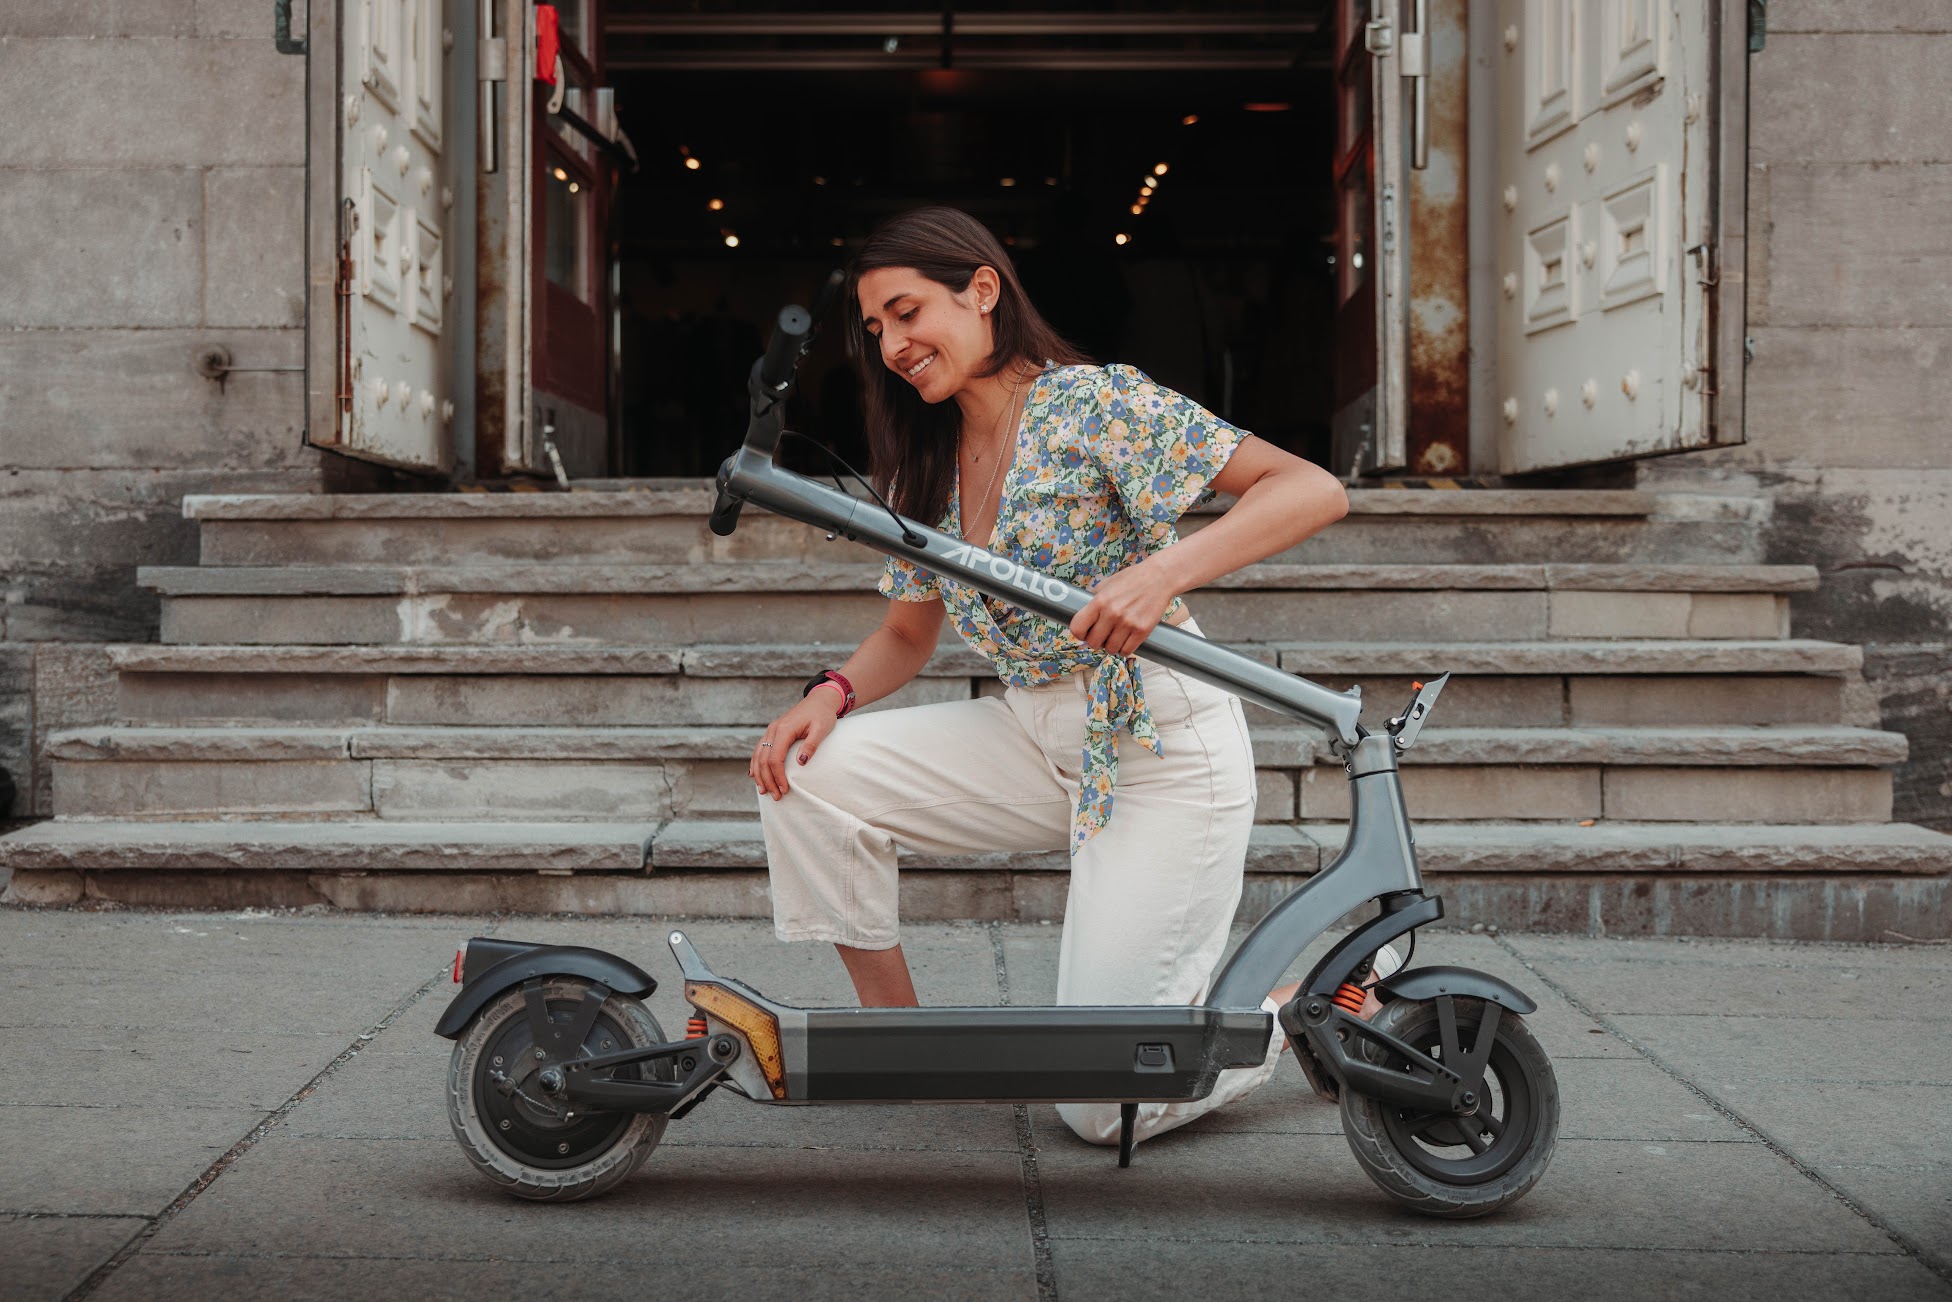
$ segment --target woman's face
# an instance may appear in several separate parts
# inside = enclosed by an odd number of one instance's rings
[[[999,281],[991,267],[979,268],[961,295],[909,268],[879,268],[863,273],[858,283],[859,306],[865,330],[878,342],[883,363],[913,386],[924,401],[937,404],[962,390],[988,359],[995,343],[989,315],[998,297]]]

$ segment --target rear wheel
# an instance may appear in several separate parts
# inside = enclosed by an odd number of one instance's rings
[[[1377,1184],[1398,1201],[1430,1215],[1461,1219],[1485,1215],[1521,1198],[1542,1177],[1553,1153],[1559,1117],[1559,1089],[1548,1057],[1519,1017],[1481,1001],[1456,999],[1457,1041],[1469,1047],[1487,1011],[1499,1016],[1477,1108],[1467,1117],[1420,1111],[1344,1090],[1342,1104],[1345,1135],[1358,1161]],[[1372,1024],[1440,1061],[1445,1056],[1436,1004],[1399,1000],[1384,1006]],[[1366,1039],[1359,1049],[1368,1060],[1386,1066],[1395,1054]]]
[[[456,1043],[450,1062],[447,1095],[451,1128],[472,1163],[491,1180],[515,1196],[536,1200],[574,1201],[605,1193],[637,1169],[660,1141],[668,1120],[662,1115],[582,1110],[548,1094],[537,1082],[539,1059],[525,991],[516,987],[481,1009]],[[634,999],[612,993],[602,1002],[580,1048],[583,1056],[660,1043],[665,1038],[650,1012]],[[593,983],[583,978],[560,977],[544,980],[540,991],[551,1025],[572,1024]],[[663,1060],[615,1069],[616,1079],[671,1079],[671,1063]]]

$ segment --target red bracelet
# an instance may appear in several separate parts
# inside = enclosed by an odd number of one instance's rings
[[[822,686],[831,686],[842,693],[843,700],[842,707],[835,718],[843,717],[856,706],[856,695],[849,680],[837,670],[824,671],[809,682],[803,692],[803,696]]]

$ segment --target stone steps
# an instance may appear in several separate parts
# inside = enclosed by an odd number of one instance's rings
[[[304,723],[648,725],[765,723],[791,704],[810,675],[846,656],[852,643],[682,647],[459,644],[324,647],[136,645],[109,649],[119,676],[119,720],[129,723]],[[1451,725],[1556,726],[1654,724],[1826,724],[1874,722],[1850,701],[1862,661],[1861,649],[1843,644],[1788,640],[1581,640],[1481,643],[1261,643],[1240,649],[1340,690],[1360,682],[1377,718],[1409,698],[1411,680],[1448,670],[1455,676],[1438,709]],[[986,663],[947,636],[919,679],[889,701],[896,706],[959,698],[996,687]]]
[[[373,817],[411,820],[650,819],[750,812],[755,797],[745,770],[756,730],[750,727],[522,728],[500,727],[251,728],[247,727],[86,729],[57,734],[50,744],[55,814],[176,819],[215,816]],[[1874,730],[1832,726],[1760,728],[1429,728],[1402,771],[1406,801],[1418,821],[1615,819],[1795,823],[1880,822],[1891,816],[1890,766],[1904,760],[1904,737]],[[1259,725],[1253,729],[1261,821],[1274,823],[1347,817],[1347,786],[1339,765],[1312,728]]]
[[[90,899],[145,906],[264,907],[308,905],[424,912],[535,912],[758,917],[770,915],[758,824],[751,818],[652,823],[146,822],[63,820],[23,829],[0,841],[0,866],[12,870],[8,902],[55,905]],[[1431,890],[1445,897],[1448,926],[1474,923],[1603,934],[1673,934],[1876,941],[1896,932],[1925,939],[1952,935],[1952,837],[1902,825],[1773,827],[1602,822],[1594,826],[1478,823],[1427,826],[1418,833],[1419,856]],[[1061,918],[1067,875],[1062,853],[944,858],[904,857],[903,912],[912,921],[943,919],[1055,921]],[[1256,915],[1333,858],[1345,834],[1341,825],[1257,827],[1249,855],[1244,913]]]
[[[773,642],[785,634],[814,641],[854,642],[879,623],[886,601],[873,591],[874,569],[867,566],[765,561],[694,566],[615,565],[144,567],[137,581],[161,594],[163,642],[326,645],[408,643]],[[1803,566],[1552,564],[1468,565],[1305,565],[1268,562],[1245,568],[1191,595],[1205,634],[1221,641],[1253,641],[1270,628],[1357,631],[1374,640],[1449,642],[1561,638],[1772,639],[1788,637],[1789,594],[1816,587],[1817,571]]]
[[[715,560],[830,559],[838,554],[878,563],[868,550],[847,543],[827,544],[819,530],[751,511],[731,538],[719,539],[704,527],[713,497],[708,480],[662,480],[604,486],[580,482],[571,493],[196,496],[185,499],[184,515],[199,524],[203,566],[392,562],[405,555],[427,564],[473,564],[518,561],[585,563],[701,563]],[[1604,490],[1499,490],[1437,491],[1356,489],[1350,495],[1350,513],[1337,527],[1284,554],[1281,559],[1318,562],[1469,561],[1484,563],[1550,560],[1743,562],[1761,560],[1759,503],[1752,499]],[[1197,529],[1220,513],[1224,500],[1187,516],[1184,529]]]

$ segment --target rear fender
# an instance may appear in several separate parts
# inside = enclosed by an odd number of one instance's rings
[[[657,989],[655,980],[633,964],[614,955],[586,947],[537,945],[526,947],[503,958],[468,979],[443,1014],[435,1030],[437,1035],[456,1040],[480,1009],[511,988],[533,979],[560,976],[582,977],[602,984],[614,992],[637,998],[647,997]],[[502,950],[511,943],[496,941],[493,946]],[[470,942],[470,959],[476,942]],[[464,971],[471,966],[464,957]]]

